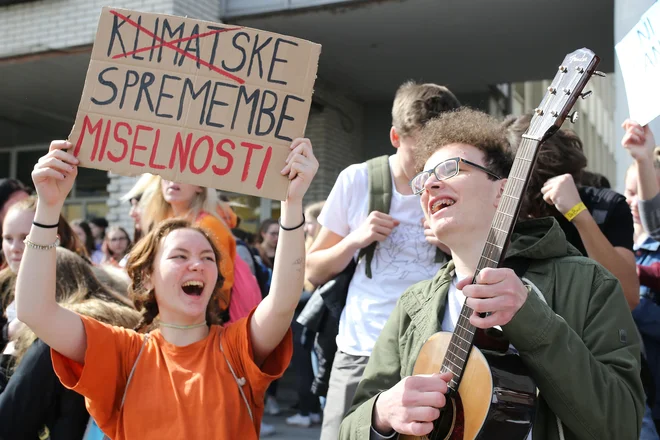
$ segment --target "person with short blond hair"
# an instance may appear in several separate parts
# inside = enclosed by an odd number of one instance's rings
[[[411,135],[424,126],[427,122],[441,113],[454,110],[462,106],[456,97],[447,87],[431,83],[419,84],[413,81],[407,81],[400,86],[396,92],[392,109],[392,125],[396,128],[399,135]]]

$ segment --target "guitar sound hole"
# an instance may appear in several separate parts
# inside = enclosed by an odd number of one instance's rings
[[[457,430],[456,420],[460,413],[461,408],[460,397],[458,396],[450,398],[444,408],[440,411],[440,415],[433,424],[433,431],[425,437],[421,437],[425,440],[438,440],[463,439],[463,434],[462,429]],[[457,398],[459,402],[455,402]]]

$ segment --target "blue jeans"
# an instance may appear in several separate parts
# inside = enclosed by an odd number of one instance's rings
[[[660,438],[656,430],[654,422],[652,418],[650,407],[646,405],[641,427],[640,440],[657,440]]]

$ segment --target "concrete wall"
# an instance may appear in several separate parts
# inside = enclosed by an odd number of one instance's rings
[[[594,93],[585,100],[579,99],[572,110],[578,111],[579,117],[575,124],[565,121],[563,128],[574,130],[583,142],[584,152],[588,160],[588,170],[600,173],[606,176],[614,187],[617,178],[616,173],[616,160],[615,156],[616,142],[613,124],[615,103],[614,98],[614,81],[610,75],[606,78],[593,76],[584,91],[590,90]],[[538,106],[547,91],[547,87],[551,84],[551,79],[539,81],[530,81],[522,83],[516,83],[512,85],[512,114],[518,115],[529,112]]]
[[[0,58],[74,47],[92,44],[95,37],[99,17],[102,7],[110,5],[104,0],[45,0],[3,7],[0,8]],[[114,7],[139,10],[145,12],[173,13],[174,0],[116,0],[110,3]],[[185,3],[194,4],[218,3],[211,0],[201,0],[197,2],[190,0],[176,0],[177,5]],[[197,11],[199,6],[192,10]]]
[[[363,161],[365,157],[363,140],[364,124],[364,106],[347,96],[343,91],[339,90],[331,83],[318,78],[315,85],[314,100],[317,103],[310,114],[305,134],[313,143],[315,153],[320,165],[319,171],[306,197],[306,202],[318,201],[326,198],[333,186],[339,173],[346,167],[351,164]]]
[[[364,159],[370,158],[386,154],[393,154],[396,150],[392,147],[389,136],[391,125],[391,112],[392,102],[383,102],[381,103],[370,103],[365,105],[364,116],[365,123],[363,140],[364,148]]]

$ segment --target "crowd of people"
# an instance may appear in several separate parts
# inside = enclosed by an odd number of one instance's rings
[[[395,153],[350,166],[340,173],[326,200],[303,205],[303,199],[319,167],[309,139],[295,139],[281,173],[291,181],[279,219],[266,219],[253,234],[241,229],[241,220],[215,189],[143,175],[123,198],[135,223],[131,232],[102,218],[65,219],[61,209],[77,175],[78,162],[67,141],[55,141],[35,166],[31,182],[0,179],[2,358],[0,374],[0,439],[36,439],[258,438],[274,433],[274,426],[263,423],[263,414],[279,415],[278,383],[287,368],[296,376],[297,410],[285,423],[305,428],[321,424],[321,440],[374,440],[430,434],[443,408],[460,390],[454,370],[414,376],[415,363],[430,336],[469,324],[477,329],[499,328],[527,368],[537,388],[538,400],[528,439],[660,439],[660,150],[650,129],[627,119],[622,145],[634,160],[625,177],[625,195],[614,191],[605,177],[589,171],[581,139],[571,130],[561,129],[542,145],[525,193],[503,267],[476,270],[499,205],[506,196],[507,179],[533,115],[513,115],[501,120],[463,106],[446,86],[405,82],[395,93],[389,137]],[[465,303],[474,313],[463,317]]]

